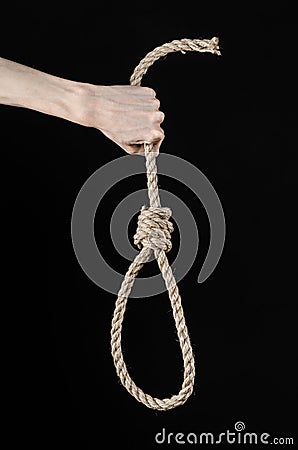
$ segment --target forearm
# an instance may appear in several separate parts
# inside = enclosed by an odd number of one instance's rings
[[[82,114],[83,110],[82,106],[84,86],[84,84],[60,78],[5,59],[0,58],[0,103],[20,107],[32,109],[47,114],[59,117],[79,123],[83,122]]]
[[[150,88],[135,86],[100,86],[63,79],[2,58],[0,58],[0,103],[20,107],[27,108],[58,117],[89,127],[94,127],[101,131],[108,137],[129,153],[141,152],[143,142],[153,142],[156,152],[165,136],[160,126],[165,115],[159,110],[159,102],[155,96],[155,92]]]

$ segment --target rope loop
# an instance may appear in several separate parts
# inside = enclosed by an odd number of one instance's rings
[[[117,373],[123,385],[132,396],[149,408],[165,411],[184,404],[193,391],[195,375],[195,366],[193,353],[185,320],[178,287],[167,258],[166,253],[172,248],[171,237],[174,225],[169,221],[172,211],[166,207],[161,207],[158,188],[157,170],[156,161],[157,153],[153,151],[153,143],[144,143],[144,149],[147,178],[148,195],[150,202],[150,207],[143,206],[139,216],[137,230],[134,236],[134,242],[141,250],[129,267],[119,290],[112,322],[111,339],[111,350]],[[134,281],[143,265],[149,260],[153,251],[166,286],[171,304],[184,365],[184,377],[181,389],[178,394],[169,398],[159,399],[143,392],[134,382],[130,376],[123,358],[121,339],[122,325],[127,303]],[[142,77],[155,61],[169,53],[178,51],[184,53],[190,51],[208,52],[219,55],[218,38],[214,37],[210,40],[190,39],[175,40],[156,48],[145,56],[136,68],[130,79],[131,85],[140,85]]]

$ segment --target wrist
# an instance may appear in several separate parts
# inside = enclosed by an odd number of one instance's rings
[[[82,116],[81,105],[84,96],[83,94],[84,90],[81,83],[61,78],[43,73],[40,73],[39,87],[36,91],[36,95],[31,96],[27,103],[32,103],[28,107],[41,112],[81,124],[82,122]]]
[[[95,123],[96,110],[98,105],[98,96],[100,99],[102,87],[98,87],[91,84],[74,81],[46,74],[41,72],[39,76],[43,79],[39,81],[39,92],[27,101],[32,103],[28,107],[41,112],[61,118],[85,126],[93,127]]]
[[[0,57],[0,103],[15,106],[27,108],[58,117],[83,125],[97,128],[104,126],[105,112],[104,97],[105,87],[73,81],[51,75],[23,65],[4,59]]]
[[[59,84],[59,88],[61,93],[60,101],[55,104],[57,114],[58,116],[87,127],[94,127],[100,130],[105,127],[107,119],[107,111],[109,107],[106,102],[106,91],[110,88],[107,86],[101,86],[85,83],[61,79]]]
[[[107,86],[100,86],[87,83],[75,82],[70,82],[73,84],[69,86],[67,97],[68,111],[70,117],[69,120],[87,127],[93,127],[99,129],[104,128],[106,119],[107,110],[107,106],[105,102],[105,93],[108,88]]]
[[[9,105],[27,108],[54,115],[67,115],[68,106],[67,95],[72,89],[72,83],[65,80],[14,62],[0,58],[0,102],[4,104]]]

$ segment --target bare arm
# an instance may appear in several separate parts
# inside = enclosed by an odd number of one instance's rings
[[[164,133],[161,127],[164,115],[159,109],[159,102],[156,98],[154,90],[146,87],[126,86],[100,86],[63,79],[28,67],[5,59],[0,58],[0,103],[4,104],[32,109],[47,114],[59,117],[79,124],[84,126],[97,128],[122,148],[129,153],[142,153],[144,142],[153,142],[157,152],[164,137]]]

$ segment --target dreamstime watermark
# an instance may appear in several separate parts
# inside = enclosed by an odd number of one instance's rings
[[[96,244],[94,232],[94,221],[96,212],[104,195],[117,183],[124,179],[139,174],[145,174],[144,161],[142,157],[126,155],[110,162],[100,168],[90,176],[81,189],[76,199],[73,210],[71,224],[72,243],[77,259],[83,270],[91,280],[101,288],[116,295],[123,279],[123,275],[114,270],[106,261],[101,254]],[[158,157],[158,172],[181,182],[191,189],[203,204],[209,220],[210,228],[210,242],[207,255],[198,277],[198,282],[202,283],[211,275],[217,265],[222,253],[225,239],[225,220],[222,206],[215,190],[210,182],[203,173],[192,164],[181,158],[162,152]],[[176,194],[160,189],[161,205],[171,207],[172,215],[178,227],[180,236],[180,244],[178,254],[172,265],[175,269],[175,278],[178,283],[188,273],[194,262],[197,254],[199,243],[199,234],[195,219],[186,204]],[[119,202],[110,220],[110,233],[113,244],[120,255],[132,262],[139,250],[131,246],[128,237],[128,225],[135,213],[139,211],[144,204],[148,205],[147,192],[145,188],[131,193]],[[140,275],[136,278],[130,297],[148,297],[164,292],[166,288],[160,273],[143,279]]]
[[[164,427],[161,432],[158,432],[155,436],[155,442],[158,444],[197,444],[202,445],[211,444],[253,444],[260,445],[265,444],[293,445],[295,440],[291,437],[272,437],[268,432],[261,433],[249,432],[245,431],[245,424],[241,420],[235,423],[233,431],[228,430],[217,434],[209,432],[195,433],[191,432],[189,433],[180,433],[167,432]]]

